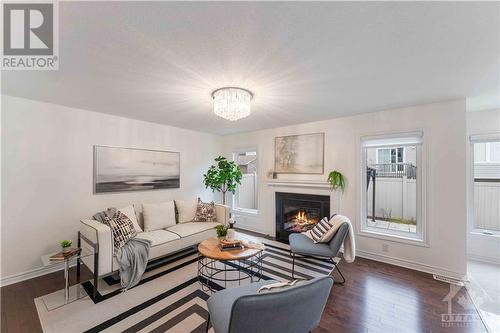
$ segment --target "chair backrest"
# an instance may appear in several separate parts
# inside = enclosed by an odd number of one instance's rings
[[[336,255],[339,251],[349,231],[349,224],[345,221],[338,229],[337,231],[329,243],[329,246],[332,251]]]
[[[333,283],[333,278],[329,276],[313,279],[294,287],[288,288],[284,290],[240,297],[233,304],[229,328],[229,332],[247,333],[274,333],[278,332],[297,333],[301,333],[308,332],[318,325]]]

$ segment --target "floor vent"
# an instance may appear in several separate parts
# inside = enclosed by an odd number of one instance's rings
[[[460,286],[464,286],[464,285],[463,281],[456,279],[451,278],[439,275],[434,274],[433,277],[435,280],[443,282]]]

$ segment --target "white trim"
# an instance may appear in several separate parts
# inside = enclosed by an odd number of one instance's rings
[[[57,265],[45,266],[41,267],[31,270],[19,273],[14,274],[9,276],[3,277],[0,280],[0,285],[1,287],[20,282],[48,274],[59,271],[64,270],[64,266],[61,262],[61,266]],[[70,267],[76,266],[76,263],[71,263]]]
[[[491,264],[500,265],[500,258],[496,257],[486,256],[474,254],[467,254],[467,259],[469,260],[487,263]]]
[[[500,132],[493,132],[491,133],[490,133],[473,134],[469,136],[469,141],[472,143],[493,142],[491,141],[500,141]]]
[[[317,188],[326,189],[330,190],[330,185],[328,182],[324,181],[319,181],[303,180],[299,181],[291,180],[268,180],[267,183],[268,186],[294,187],[311,188]]]
[[[360,257],[376,261],[394,265],[410,269],[427,273],[441,275],[450,278],[456,279],[462,281],[466,281],[466,277],[462,274],[431,265],[421,263],[409,260],[397,258],[385,255],[373,253],[361,250],[356,250],[356,255]]]
[[[428,234],[427,189],[427,185],[428,159],[426,145],[424,141],[425,130],[417,130],[412,132],[382,133],[375,135],[363,135],[359,137],[358,164],[358,176],[360,180],[357,185],[358,191],[357,197],[358,203],[356,230],[356,234],[376,238],[387,240],[392,240],[411,245],[430,247]],[[384,142],[390,143],[391,138],[410,138],[412,137],[419,138],[419,143],[411,144],[417,146],[416,156],[417,176],[417,205],[416,209],[417,217],[417,232],[415,236],[413,233],[394,232],[386,231],[382,233],[375,232],[366,225],[366,214],[365,205],[367,196],[366,187],[366,149],[379,146],[372,146],[371,143]],[[404,144],[394,143],[392,145],[388,144],[388,146],[405,146]],[[365,145],[368,140],[369,146]]]
[[[410,232],[400,232],[394,231],[390,232],[384,231],[385,229],[372,228],[368,227],[367,229],[363,229],[356,232],[356,235],[364,237],[368,237],[378,239],[412,245],[424,247],[430,247],[430,245],[422,239],[414,237],[409,237]]]

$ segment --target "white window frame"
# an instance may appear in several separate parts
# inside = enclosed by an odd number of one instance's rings
[[[487,133],[483,134],[469,135],[469,153],[470,151],[469,160],[468,185],[468,222],[470,233],[488,237],[500,237],[500,231],[477,228],[474,219],[474,198],[475,168],[475,164],[499,163],[497,162],[479,162],[475,163],[474,150],[474,144],[479,143],[500,142],[500,133]],[[489,145],[486,146],[486,159],[489,160]]]
[[[394,149],[403,148],[402,162],[395,162],[398,163],[406,163],[406,147],[397,145],[399,146],[394,146],[392,147],[390,146],[382,148],[377,148],[376,159],[377,164],[381,164],[379,158],[379,151],[385,149]],[[397,151],[396,153],[396,160],[397,158]],[[395,164],[391,162],[390,164]]]
[[[255,197],[256,203],[256,209],[243,208],[237,207],[237,196],[236,194],[239,190],[239,186],[237,186],[236,193],[232,195],[231,206],[231,210],[235,213],[241,215],[258,215],[259,201],[259,161],[258,163],[259,157],[259,152],[256,146],[251,146],[249,147],[233,149],[232,154],[232,161],[236,161],[237,154],[245,153],[250,152],[256,152],[257,160],[256,184],[256,199]]]
[[[360,180],[358,188],[359,198],[357,233],[363,236],[392,241],[418,246],[429,247],[428,237],[427,233],[428,227],[426,195],[427,183],[427,162],[425,136],[423,130],[401,133],[391,133],[361,136],[359,142],[359,172]],[[417,228],[416,233],[404,232],[393,230],[389,231],[374,227],[367,226],[367,182],[366,178],[367,156],[366,152],[367,148],[363,144],[368,141],[381,142],[373,147],[377,148],[381,148],[385,145],[388,147],[398,147],[417,146],[416,158],[417,176],[417,201],[416,212]],[[410,138],[420,138],[421,143],[417,144]],[[409,138],[410,142],[405,142]]]

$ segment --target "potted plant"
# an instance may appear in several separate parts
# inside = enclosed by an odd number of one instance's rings
[[[236,189],[237,184],[241,184],[242,173],[238,165],[233,161],[229,161],[224,157],[220,156],[215,159],[216,164],[211,166],[208,170],[206,174],[203,175],[204,179],[203,182],[206,188],[210,188],[214,191],[222,192],[222,203],[226,205],[226,192],[229,191],[234,194]]]
[[[225,238],[227,234],[229,227],[223,225],[219,225],[215,227],[216,233],[218,238],[221,239]]]
[[[342,173],[336,170],[334,170],[330,172],[328,176],[327,181],[330,185],[331,191],[334,192],[338,192],[339,189],[342,193],[345,191],[346,183],[345,178]],[[337,193],[337,213],[339,212],[340,208],[340,195],[341,194]]]
[[[71,247],[72,243],[72,241],[70,240],[64,240],[60,242],[60,244],[62,248],[62,252],[65,253],[69,251]]]

